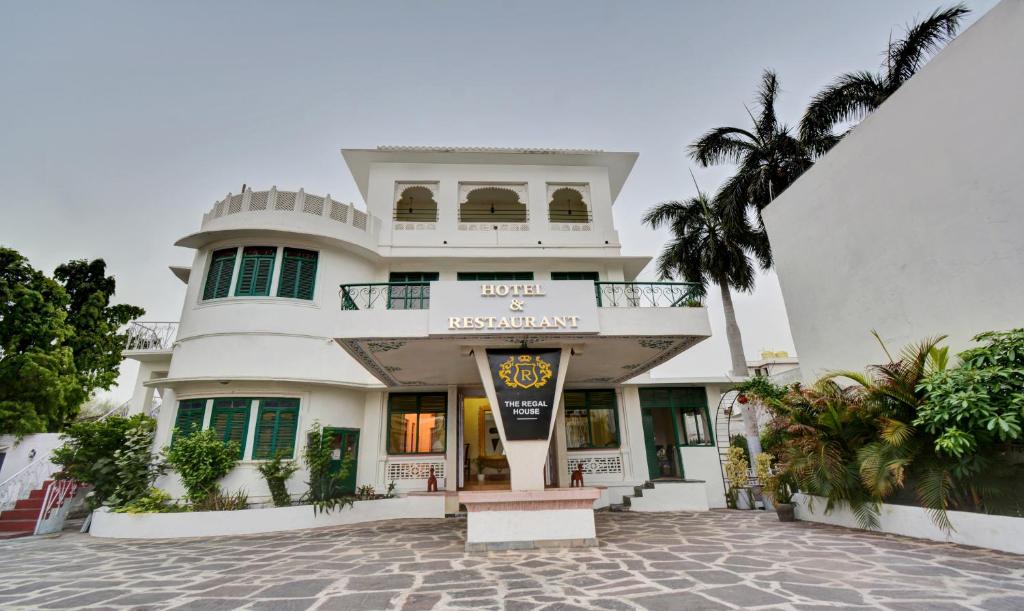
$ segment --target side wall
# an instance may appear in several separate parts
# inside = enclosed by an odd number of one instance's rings
[[[1021,212],[1024,158],[1019,144],[1024,140],[1024,122],[1020,118],[1020,101],[1024,96],[1024,0],[1004,0],[954,41],[764,211],[803,376],[810,379],[829,369],[861,368],[884,357],[870,330],[877,330],[892,350],[933,335],[947,334],[953,351],[963,349],[977,332],[1021,326],[1024,295],[1021,266],[1024,261],[1024,216]]]
[[[49,455],[54,449],[62,445],[59,439],[59,433],[40,433],[25,436],[20,440],[14,435],[0,435],[0,453],[5,454],[3,463],[0,467],[0,483],[5,481],[32,462],[34,459]]]

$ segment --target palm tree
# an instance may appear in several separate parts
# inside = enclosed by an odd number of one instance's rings
[[[688,146],[690,157],[703,167],[728,163],[737,164],[737,172],[727,181],[715,198],[733,208],[733,213],[745,211],[749,206],[754,208],[759,227],[763,229],[760,213],[768,204],[812,165],[812,146],[805,142],[786,125],[779,122],[774,107],[780,88],[777,76],[773,70],[765,70],[756,97],[755,113],[747,109],[753,123],[749,129],[729,126],[715,127]],[[765,267],[772,264],[766,242],[757,256]]]
[[[700,296],[706,295],[708,284],[717,284],[721,292],[726,324],[726,332],[734,377],[747,377],[747,369],[740,330],[736,320],[731,290],[752,291],[755,285],[755,269],[751,259],[758,247],[758,233],[743,219],[736,219],[723,200],[712,201],[698,189],[697,196],[681,201],[669,201],[661,203],[648,210],[642,221],[656,229],[665,224],[672,230],[672,236],[657,260],[659,276],[663,279],[680,278],[695,284],[695,293]],[[756,420],[750,410],[744,410],[744,420],[751,462],[761,450]]]
[[[837,124],[860,120],[879,106],[922,67],[926,61],[957,35],[962,20],[970,11],[962,3],[946,9],[937,9],[925,19],[908,27],[903,38],[889,42],[881,72],[860,71],[843,74],[813,98],[801,122],[800,131],[802,140],[814,144],[814,153],[823,154],[839,139],[832,133]]]

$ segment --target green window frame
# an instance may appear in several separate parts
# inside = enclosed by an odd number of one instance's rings
[[[566,421],[567,449],[571,450],[619,448],[621,441],[617,400],[615,391],[610,389],[598,390],[568,390],[563,393],[564,412]],[[600,442],[595,442],[595,438],[605,440]]]
[[[253,446],[253,459],[271,459],[278,455],[284,458],[290,459],[294,457],[298,428],[300,400],[296,398],[270,398],[259,400],[259,406]]]
[[[389,455],[416,454],[441,454],[447,451],[447,393],[391,393],[388,398],[388,429],[387,434],[388,444],[387,449]],[[440,420],[440,429],[433,425],[430,429],[429,446],[424,449],[422,434],[424,425],[436,423]],[[413,446],[410,450],[410,440]]]
[[[284,247],[281,267],[279,273],[277,296],[282,297],[309,300],[313,300],[318,262],[318,252],[314,251]]]
[[[215,250],[212,254],[203,293],[203,300],[223,298],[228,297],[237,253],[237,248]]]
[[[388,309],[428,309],[430,294],[429,286],[409,285],[398,284],[388,286]],[[389,283],[428,282],[439,281],[439,272],[391,272],[389,276]]]
[[[189,399],[179,401],[174,425],[175,431],[172,437],[172,442],[179,437],[186,437],[195,432],[202,430],[205,415],[207,399]]]
[[[239,459],[244,458],[248,433],[248,427],[252,401],[252,398],[214,398],[209,427],[213,429],[224,443],[235,441],[239,443],[240,449]]]
[[[243,248],[235,291],[235,296],[269,296],[271,281],[278,247],[268,246],[248,246]]]
[[[595,282],[599,281],[599,272],[575,271],[558,272],[554,271],[551,274],[551,280],[590,280]]]
[[[639,390],[641,408],[670,408],[673,412],[673,419],[678,422],[679,432],[679,444],[683,446],[713,446],[715,442],[708,407],[705,387],[656,387],[654,388],[643,388]]]
[[[535,278],[533,272],[457,272],[457,281],[531,281]]]

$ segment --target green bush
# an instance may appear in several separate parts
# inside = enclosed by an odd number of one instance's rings
[[[193,504],[191,508],[194,511],[226,511],[243,510],[248,507],[248,495],[243,489],[233,493],[228,493],[217,487],[211,491],[201,500]]]
[[[170,494],[157,488],[149,488],[145,494],[124,505],[113,510],[115,513],[128,513],[132,514],[143,513],[155,513],[178,512],[187,511],[186,507],[173,503]]]
[[[351,456],[345,456],[338,471],[333,474],[330,469],[332,458],[332,448],[319,422],[314,422],[307,434],[307,442],[303,456],[309,474],[308,491],[303,499],[313,505],[314,513],[321,512],[328,513],[333,509],[352,504],[352,498],[344,494],[342,487],[351,467],[352,461]]]
[[[284,459],[279,455],[260,464],[258,470],[267,483],[275,506],[280,507],[291,505],[292,501],[286,486],[287,481],[299,467],[292,461]]]
[[[127,431],[124,445],[113,453],[117,476],[117,485],[105,504],[115,507],[127,505],[148,494],[158,476],[164,472],[164,467],[161,461],[153,456],[151,450],[155,436],[155,421],[150,418]]]
[[[961,363],[958,367],[932,372],[918,387],[927,394],[927,401],[919,410],[914,424],[935,435],[935,450],[959,458],[985,450],[999,444],[1020,443],[1024,437],[1021,430],[1024,423],[1024,328],[1009,331],[984,333],[973,338],[984,345],[959,353]]]
[[[61,467],[61,478],[73,479],[93,486],[87,501],[91,509],[104,505],[118,488],[122,477],[121,469],[134,473],[132,486],[138,484],[142,451],[140,447],[142,431],[152,432],[156,422],[151,418],[140,414],[129,418],[111,416],[102,420],[87,422],[77,422],[67,427],[61,437],[64,443],[54,451],[52,461]],[[121,465],[117,461],[117,453],[125,448],[132,431],[136,436],[132,447],[139,452],[131,457],[123,456]],[[125,486],[118,496],[129,497],[134,494]],[[148,483],[142,487],[142,493],[148,487]]]
[[[176,433],[174,443],[164,451],[167,464],[177,472],[186,490],[186,499],[194,505],[201,504],[211,493],[218,492],[217,482],[231,471],[238,461],[240,448],[237,442],[223,443],[212,428],[185,436]]]

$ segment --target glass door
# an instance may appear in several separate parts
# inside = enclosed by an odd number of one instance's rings
[[[328,436],[332,452],[330,466],[331,473],[338,473],[341,469],[344,458],[351,457],[351,461],[346,475],[341,484],[341,489],[343,493],[351,494],[355,493],[359,434],[359,429],[349,429],[331,428],[325,430],[325,434]]]

